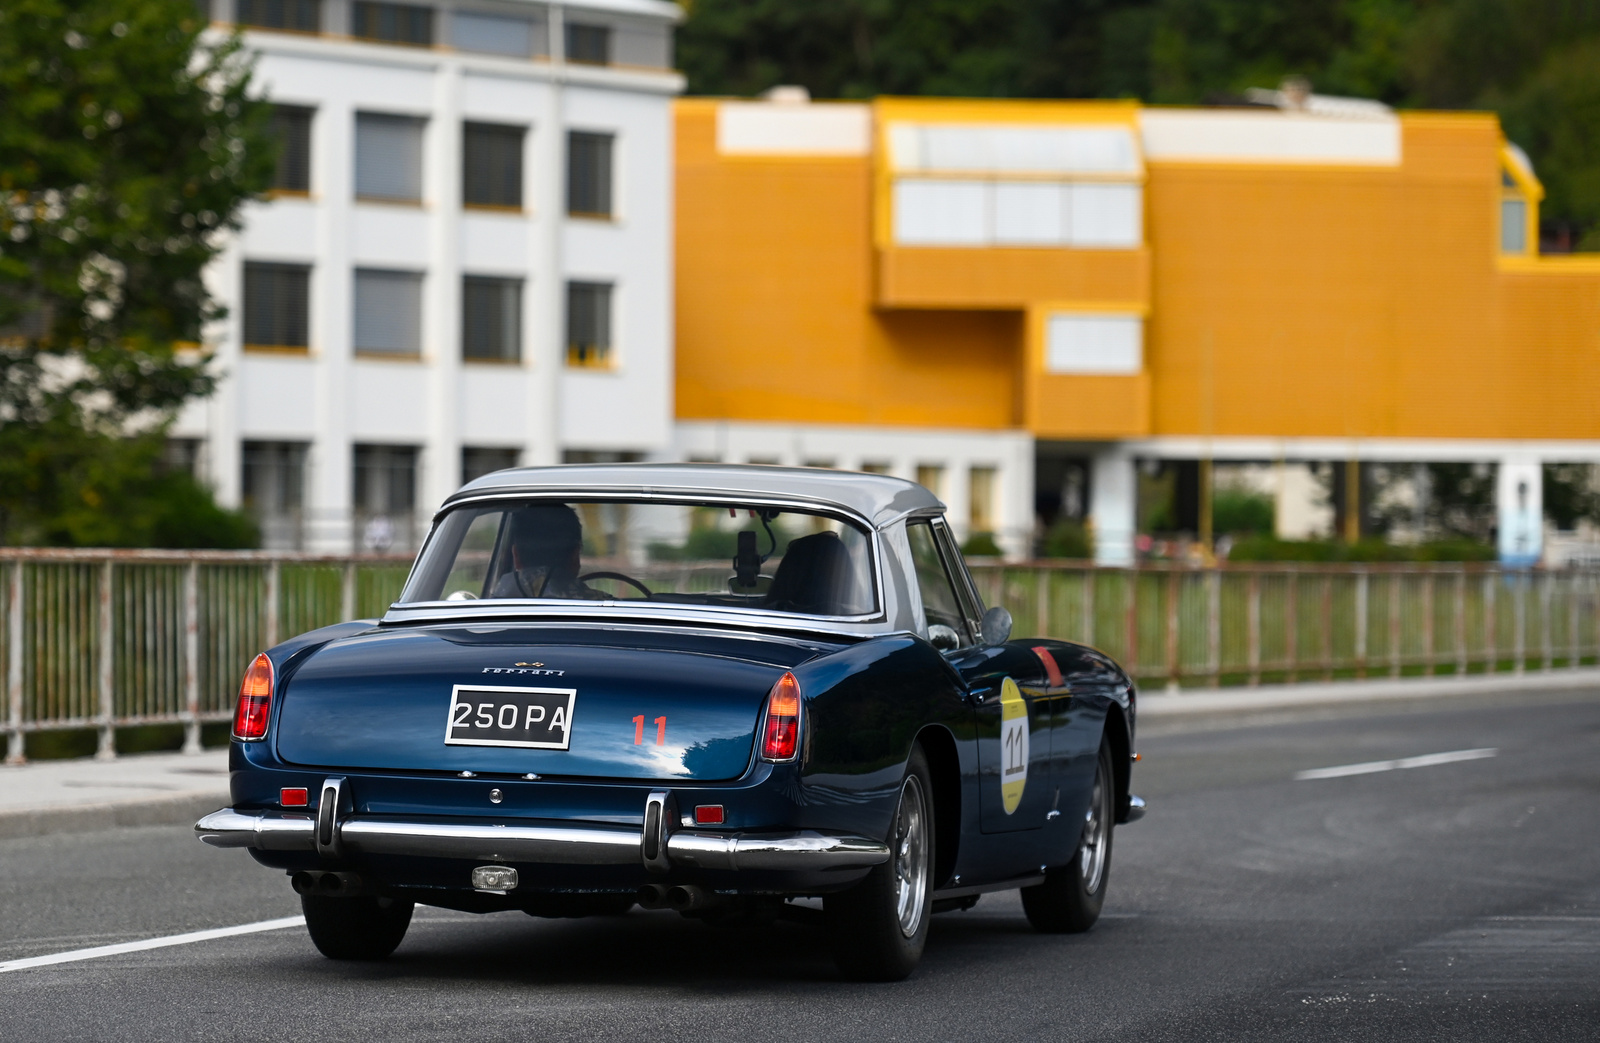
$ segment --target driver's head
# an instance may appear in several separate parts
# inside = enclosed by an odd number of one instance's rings
[[[553,578],[570,581],[578,573],[582,534],[582,526],[577,512],[569,506],[561,504],[528,506],[514,512],[510,519],[509,536],[515,566],[519,571],[536,567],[548,567]]]

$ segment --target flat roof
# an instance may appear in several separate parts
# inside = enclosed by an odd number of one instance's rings
[[[944,504],[920,484],[891,476],[829,469],[743,464],[685,463],[609,463],[517,468],[494,472],[474,480],[445,500],[442,510],[460,499],[488,494],[552,495],[590,492],[614,495],[634,493],[650,496],[742,496],[836,506],[862,517],[879,527],[907,514],[922,511],[944,511]]]

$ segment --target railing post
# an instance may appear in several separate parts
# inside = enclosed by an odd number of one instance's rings
[[[354,560],[346,561],[342,574],[341,591],[341,621],[349,621],[355,619],[357,614],[356,605],[356,566]]]
[[[1165,654],[1167,670],[1167,690],[1175,694],[1180,688],[1179,679],[1181,671],[1179,636],[1180,624],[1179,614],[1181,595],[1181,575],[1177,567],[1169,567],[1167,578],[1167,601],[1165,617]]]
[[[1333,578],[1331,573],[1324,573],[1322,577],[1319,622],[1323,680],[1330,682],[1333,678],[1334,664],[1332,594]]]
[[[1431,677],[1435,672],[1435,574],[1433,568],[1429,567],[1423,572],[1423,644],[1424,674]]]
[[[1553,669],[1554,649],[1554,634],[1552,617],[1554,613],[1554,575],[1547,571],[1541,571],[1538,582],[1541,620],[1541,668],[1543,672],[1549,672]]]
[[[1051,637],[1050,620],[1050,588],[1051,570],[1041,567],[1036,571],[1036,624],[1034,632],[1043,637]],[[353,612],[345,617],[353,618]]]
[[[1467,673],[1468,661],[1466,642],[1466,570],[1463,564],[1455,569],[1455,581],[1453,595],[1453,638],[1456,654],[1456,675],[1463,676]]]
[[[263,640],[265,648],[271,648],[278,643],[279,594],[281,564],[279,560],[273,559],[267,565],[264,587],[263,602]]]
[[[198,562],[191,560],[185,569],[183,591],[183,671],[186,722],[183,752],[192,755],[202,753],[199,713],[199,661],[198,580]]]
[[[1388,610],[1388,632],[1390,667],[1390,676],[1396,678],[1400,677],[1402,670],[1401,588],[1404,575],[1398,570],[1394,570],[1389,573]]]
[[[1139,667],[1138,643],[1138,580],[1139,574],[1137,566],[1130,566],[1123,571],[1127,587],[1126,599],[1127,603],[1125,623],[1127,648],[1125,668],[1130,675],[1136,675]]]
[[[1207,663],[1210,687],[1215,688],[1220,687],[1221,662],[1221,586],[1223,573],[1220,568],[1214,567],[1207,572],[1208,589],[1207,628]]]
[[[25,563],[19,559],[12,563],[8,586],[7,638],[8,644],[7,671],[7,749],[5,764],[18,765],[25,763],[25,747],[22,727],[23,709],[24,650],[23,641],[23,582]]]
[[[1514,615],[1513,653],[1514,657],[1514,673],[1521,676],[1525,671],[1526,661],[1526,602],[1527,570],[1518,570],[1516,577],[1516,596],[1513,607]]]
[[[112,585],[113,581],[113,562],[109,557],[101,567],[98,587],[98,667],[97,684],[98,706],[98,746],[95,756],[97,760],[115,760],[114,698],[113,691],[114,670]]]
[[[1357,571],[1354,609],[1355,613],[1354,653],[1357,677],[1362,679],[1366,678],[1369,608],[1368,604],[1369,592],[1369,573],[1364,567]]]
[[[1577,669],[1581,662],[1581,645],[1579,637],[1579,572],[1570,570],[1566,575],[1568,614],[1568,632],[1567,636],[1568,658],[1568,668]]]
[[[1498,671],[1497,645],[1498,639],[1497,592],[1501,574],[1497,567],[1484,572],[1484,621],[1485,673],[1494,673]]]
[[[1249,574],[1247,592],[1247,637],[1248,685],[1259,686],[1261,677],[1261,602],[1260,573],[1253,569]]]
[[[1285,623],[1285,652],[1286,682],[1291,683],[1298,681],[1298,570],[1292,566],[1286,574]]]
[[[1083,618],[1082,629],[1082,637],[1083,643],[1092,647],[1095,645],[1096,633],[1096,601],[1095,590],[1097,583],[1098,569],[1092,565],[1083,572],[1082,609]]]

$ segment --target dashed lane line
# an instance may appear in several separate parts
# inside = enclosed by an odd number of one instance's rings
[[[305,925],[304,917],[299,915],[271,920],[89,948],[9,961],[0,963],[0,973],[93,959],[153,949],[203,942],[218,939],[277,930]]]
[[[1432,766],[1495,757],[1498,752],[1498,748],[1479,748],[1430,754],[1407,758],[1351,764],[1299,771],[1293,776],[1296,781],[1334,778]]]

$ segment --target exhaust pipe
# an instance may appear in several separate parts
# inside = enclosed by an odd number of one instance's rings
[[[291,876],[291,886],[301,896],[330,897],[352,897],[370,893],[369,883],[361,874],[350,872],[320,871],[298,871]]]
[[[642,886],[638,891],[636,900],[641,907],[648,910],[656,910],[668,907],[667,896],[669,889],[666,885],[653,883]]]
[[[699,910],[716,903],[717,896],[696,885],[689,884],[685,885],[674,885],[666,891],[665,902],[667,906],[681,913]]]

